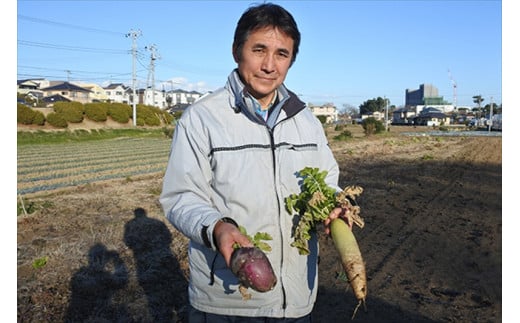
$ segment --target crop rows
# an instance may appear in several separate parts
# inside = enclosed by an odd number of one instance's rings
[[[164,138],[123,138],[115,140],[106,140],[70,143],[23,145],[17,147],[17,194],[26,194],[53,190],[66,187],[80,185],[100,181],[160,172],[165,170],[170,148],[171,140]]]

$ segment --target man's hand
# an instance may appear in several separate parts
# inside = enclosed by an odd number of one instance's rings
[[[330,213],[328,218],[324,220],[325,230],[325,232],[328,236],[330,233],[330,224],[334,219],[341,218],[345,219],[346,222],[350,228],[351,229],[352,229],[353,223],[352,218],[350,215],[350,211],[348,208],[344,207],[335,207]]]
[[[214,228],[213,233],[214,240],[217,244],[217,248],[224,258],[226,263],[229,268],[230,264],[230,259],[233,252],[235,243],[243,247],[253,247],[253,243],[244,235],[243,235],[235,225],[221,221],[218,221]]]

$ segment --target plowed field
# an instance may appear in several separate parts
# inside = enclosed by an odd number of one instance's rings
[[[330,141],[341,167],[341,186],[356,184],[365,189],[358,201],[366,227],[354,230],[366,263],[368,282],[367,312],[360,308],[353,322],[502,322],[502,137],[440,137],[427,134],[407,136],[392,128],[389,135],[358,137],[345,141]],[[162,182],[162,172],[152,172],[141,176],[133,175],[30,194],[23,197],[25,207],[36,209],[34,213],[18,215],[17,241],[18,322],[58,322],[75,320],[85,322],[183,322],[187,301],[187,265],[186,240],[165,219],[158,203]],[[322,234],[320,238],[319,293],[313,316],[313,322],[349,322],[357,302],[342,275],[340,265],[331,240]]]

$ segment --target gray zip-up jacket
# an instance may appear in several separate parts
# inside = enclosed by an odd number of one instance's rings
[[[317,295],[318,280],[317,269],[318,248],[316,234],[310,241],[311,254],[307,256],[299,255],[297,248],[292,247],[293,216],[286,211],[284,199],[291,194],[301,192],[297,172],[305,167],[317,167],[328,172],[327,183],[337,189],[339,170],[329,146],[320,122],[298,97],[282,86],[278,90],[278,98],[267,124],[255,114],[253,101],[243,91],[243,87],[236,70],[231,73],[225,86],[194,103],[185,111],[176,125],[169,160],[165,174],[160,202],[167,217],[174,227],[190,239],[189,250],[190,279],[189,284],[190,305],[201,311],[224,315],[281,317],[301,317],[311,312]],[[273,238],[269,243],[273,250],[266,253],[272,265],[278,281],[274,289],[261,294],[249,288],[252,298],[245,301],[238,290],[238,281],[214,246],[212,234],[215,223],[222,217],[231,217],[252,235],[258,232],[268,232]]]

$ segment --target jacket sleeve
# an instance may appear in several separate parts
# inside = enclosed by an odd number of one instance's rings
[[[200,122],[194,122],[192,117],[185,110],[185,114],[179,121],[174,132],[170,154],[163,181],[163,186],[159,201],[167,218],[173,226],[193,242],[205,245],[210,248],[216,250],[212,237],[213,227],[222,216],[212,205],[211,198],[211,168],[209,160],[209,141],[202,127]]]

